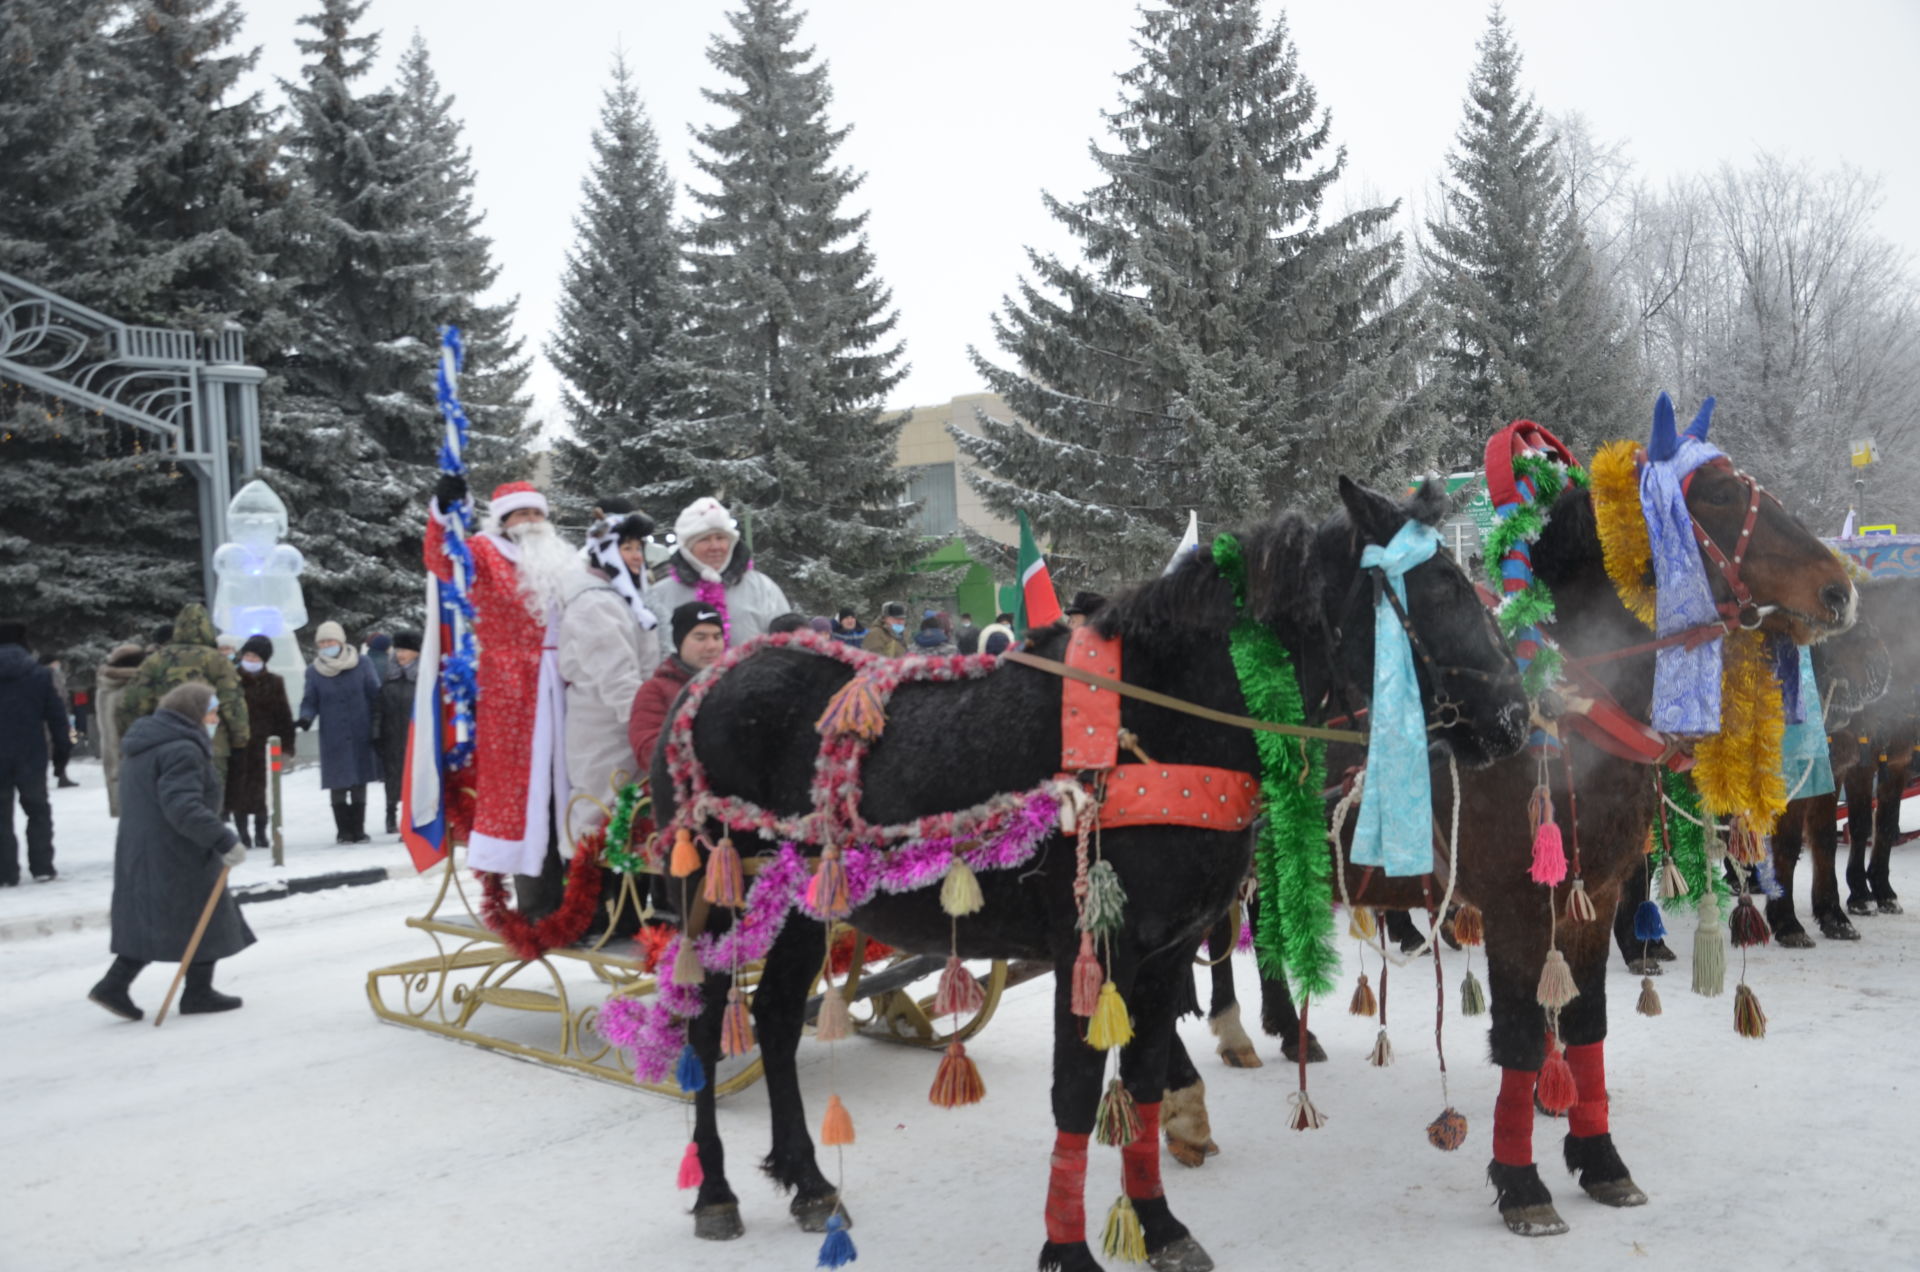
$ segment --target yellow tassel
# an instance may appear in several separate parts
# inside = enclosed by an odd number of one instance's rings
[[[1373,911],[1368,908],[1355,908],[1350,911],[1349,935],[1361,942],[1370,943],[1375,939],[1377,930]]]
[[[824,1146],[839,1146],[855,1143],[855,1132],[850,1116],[837,1094],[831,1094],[823,1119],[818,1142]]]
[[[692,875],[697,872],[700,866],[700,857],[695,845],[691,831],[683,826],[676,833],[670,868],[673,877],[684,878]]]
[[[1089,1023],[1087,1041],[1093,1048],[1103,1051],[1125,1046],[1133,1038],[1133,1029],[1129,1014],[1113,982],[1109,980],[1102,986],[1098,1005]]]
[[[1107,1257],[1133,1263],[1145,1263],[1147,1255],[1142,1224],[1130,1198],[1123,1194],[1114,1204],[1107,1216],[1102,1239],[1102,1251]]]
[[[984,899],[975,873],[965,861],[956,855],[945,876],[941,889],[940,900],[943,911],[950,916],[961,917],[978,912],[984,906]]]

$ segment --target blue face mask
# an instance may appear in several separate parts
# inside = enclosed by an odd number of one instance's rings
[[[896,622],[889,622],[889,628],[897,635],[904,633],[904,623]]]
[[[218,730],[219,726],[218,722],[204,724],[204,727],[207,735],[210,739],[215,736]]]
[[[342,648],[339,644],[330,643],[319,646],[317,651],[320,657],[333,658],[338,656],[341,652]]]

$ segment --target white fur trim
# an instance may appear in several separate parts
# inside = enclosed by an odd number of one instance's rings
[[[536,509],[544,514],[549,512],[548,502],[545,496],[536,490],[514,492],[494,499],[490,502],[488,511],[491,517],[502,521],[514,511],[531,508]]]
[[[715,498],[703,497],[683,509],[675,523],[676,542],[684,551],[695,540],[707,534],[718,532],[726,534],[731,544],[739,540],[738,524],[725,507]]]

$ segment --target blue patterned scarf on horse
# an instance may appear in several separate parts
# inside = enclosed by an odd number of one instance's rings
[[[1714,400],[1708,399],[1701,413],[1685,433],[1675,436],[1672,401],[1662,392],[1656,406],[1652,439],[1640,475],[1641,505],[1648,529],[1656,586],[1656,635],[1663,636],[1716,621],[1719,617],[1684,494],[1684,480],[1699,467],[1724,455],[1704,439]],[[1719,730],[1723,640],[1717,636],[1695,646],[1675,644],[1657,651],[1652,726],[1661,733],[1707,735]]]
[[[1409,638],[1384,594],[1376,603],[1375,664],[1364,791],[1352,845],[1351,862],[1364,866],[1384,866],[1389,877],[1418,876],[1433,869],[1432,817],[1426,724]],[[1379,568],[1404,608],[1406,572],[1432,558],[1441,541],[1436,529],[1410,519],[1385,548],[1368,544],[1361,557],[1361,568]]]

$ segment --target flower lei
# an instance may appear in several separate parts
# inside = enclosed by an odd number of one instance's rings
[[[1266,816],[1259,830],[1254,863],[1263,901],[1253,941],[1262,972],[1270,977],[1289,975],[1301,997],[1330,994],[1340,959],[1334,945],[1332,885],[1327,863],[1325,810],[1321,797],[1325,771],[1323,742],[1258,731],[1253,738],[1261,761],[1260,779]],[[1229,635],[1230,653],[1249,714],[1265,722],[1303,724],[1304,704],[1290,655],[1273,631],[1246,612],[1246,567],[1240,542],[1232,534],[1220,534],[1213,539],[1213,562],[1232,586],[1240,615]]]
[[[550,950],[573,944],[587,931],[598,905],[603,878],[597,861],[605,841],[605,831],[599,829],[579,839],[569,870],[561,906],[538,922],[530,922],[508,904],[504,874],[476,870],[482,886],[481,918],[486,927],[522,960],[534,961]]]

